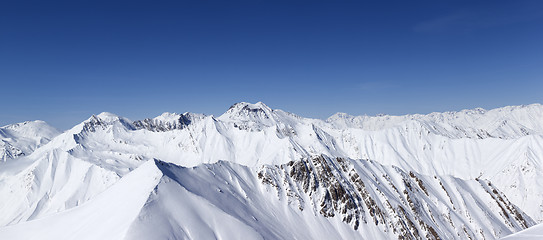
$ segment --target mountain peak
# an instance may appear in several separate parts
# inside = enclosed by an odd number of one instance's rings
[[[186,112],[182,114],[166,112],[152,119],[148,118],[141,120],[133,121],[133,125],[137,128],[144,128],[150,131],[159,132],[168,131],[176,129],[182,129],[188,126],[194,122],[204,119],[207,116],[203,114],[198,114]]]
[[[243,110],[241,109],[250,110],[265,110],[272,111],[270,110],[272,109],[262,102],[258,101],[260,102],[258,102],[254,104],[246,102],[242,102],[236,103],[229,108],[227,112],[233,110]]]
[[[0,162],[4,162],[11,159],[31,154],[35,149],[47,143],[56,136],[60,134],[59,131],[45,122],[40,120],[34,121],[26,121],[21,123],[11,124],[0,128]]]
[[[222,115],[218,118],[225,119],[250,120],[267,119],[271,119],[272,117],[273,110],[262,102],[258,102],[254,104],[245,102],[240,102],[233,105]]]
[[[157,121],[169,122],[173,122],[178,121],[181,115],[177,113],[176,113],[165,112],[161,114],[161,115],[154,118]]]
[[[0,210],[0,239],[26,238],[59,239],[79,237],[118,239],[129,238],[189,238],[182,231],[210,230],[203,238],[263,238],[281,239],[293,236],[301,238],[362,238],[375,239],[398,238],[498,238],[543,221],[541,207],[543,188],[540,182],[543,139],[543,109],[514,107],[486,111],[475,109],[470,111],[398,116],[352,116],[342,113],[332,115],[337,121],[324,121],[300,117],[277,109],[273,110],[261,102],[253,103],[240,102],[234,105],[219,118],[189,113],[168,113],[134,122],[107,112],[94,115],[84,122],[54,138],[31,135],[15,136],[19,132],[0,129],[0,161],[7,161],[0,164],[0,202],[8,202],[11,208]],[[256,235],[221,235],[217,229],[226,233],[237,232],[240,226],[254,229]],[[83,223],[77,220],[90,214],[95,217]],[[109,221],[112,216],[120,217],[114,222]],[[94,237],[88,234],[104,231]],[[235,224],[224,227],[223,222]],[[298,229],[309,229],[305,234]]]
[[[76,126],[69,131],[77,133],[81,131],[95,131],[97,126],[102,126],[102,128],[111,125],[120,125],[128,129],[133,129],[133,127],[130,120],[119,116],[115,114],[107,112],[103,112],[97,115],[93,115],[89,118]]]
[[[336,119],[343,119],[354,118],[354,116],[348,114],[343,112],[338,112],[334,114],[328,118],[328,122],[329,121]]]
[[[119,120],[120,117],[118,115],[108,112],[103,112],[97,115],[93,115],[93,117],[100,119],[105,122],[111,122]]]

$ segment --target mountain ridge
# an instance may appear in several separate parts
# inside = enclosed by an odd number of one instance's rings
[[[195,212],[183,212],[197,218],[205,217],[205,212],[228,219],[238,219],[235,225],[255,236],[311,238],[315,233],[305,232],[294,235],[281,235],[277,229],[289,227],[269,219],[270,228],[239,218],[227,209],[240,204],[233,201],[254,190],[254,197],[278,207],[273,212],[289,206],[283,217],[307,223],[318,223],[330,226],[330,231],[345,237],[401,236],[416,239],[419,233],[425,238],[501,237],[543,221],[543,184],[539,180],[543,175],[543,135],[541,131],[543,106],[536,104],[488,110],[476,109],[444,114],[422,115],[415,119],[407,115],[403,117],[378,116],[346,126],[346,122],[305,118],[280,110],[270,108],[261,102],[254,104],[242,102],[234,105],[220,116],[186,113],[164,113],[157,117],[134,121],[106,112],[93,116],[70,129],[53,137],[30,153],[0,164],[0,198],[1,226],[26,224],[60,214],[75,211],[85,204],[90,205],[103,194],[150,161],[173,166],[172,177],[182,172],[197,178],[226,174],[222,180],[209,182],[209,186],[221,186],[204,197],[211,205]],[[195,238],[186,232],[195,227],[202,229],[202,234],[230,236],[217,225],[207,226],[204,220],[195,225],[185,225],[173,216],[159,214],[165,206],[178,206],[173,189],[185,189],[187,199],[198,199],[197,190],[188,185],[192,180],[184,177],[174,177],[174,185],[163,183],[167,191],[162,191],[156,206],[142,209],[162,222],[172,220],[176,224],[167,226],[185,228],[185,233],[156,226],[172,236]],[[214,196],[232,185],[239,186],[231,191],[232,202],[214,203]],[[446,212],[438,213],[444,209],[457,213],[451,222],[439,220]],[[462,192],[470,192],[477,200],[463,199]],[[19,227],[0,228],[0,235],[9,232]],[[253,202],[245,202],[246,207],[265,207]],[[369,124],[383,128],[378,130],[363,129]],[[372,234],[361,236],[358,227]],[[135,223],[132,231],[147,234],[134,229],[144,227]],[[395,175],[395,181],[380,175]],[[469,203],[470,207],[460,207],[459,202]],[[475,221],[466,211],[479,216]],[[240,181],[250,184],[240,189]],[[301,209],[312,209],[310,215]],[[375,211],[383,213],[376,219]],[[357,118],[345,115],[346,120]],[[278,199],[270,191],[281,195]],[[311,215],[321,216],[312,220]],[[365,189],[357,181],[364,182]]]

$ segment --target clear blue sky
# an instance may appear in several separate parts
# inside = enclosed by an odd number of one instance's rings
[[[306,117],[325,118],[339,111],[355,115],[425,113],[479,107],[487,108],[543,102],[543,1],[317,1],[40,1],[9,0],[0,2],[0,125],[35,119],[45,120],[60,129],[66,129],[97,113],[108,111],[133,119],[153,117],[163,112],[195,112],[219,115],[235,102],[245,101],[252,102],[262,101],[271,107],[290,111]]]

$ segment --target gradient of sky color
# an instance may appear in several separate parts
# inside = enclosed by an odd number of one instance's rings
[[[293,112],[306,117],[325,118],[337,112],[359,115],[425,113],[480,107],[487,108],[543,102],[543,1],[209,1],[7,1],[0,2],[0,125],[41,118],[59,129],[67,129],[94,114],[106,111],[133,119],[153,117],[165,112],[193,112],[220,115],[233,103],[262,101],[271,107]]]

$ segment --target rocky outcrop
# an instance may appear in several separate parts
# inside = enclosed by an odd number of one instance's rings
[[[25,154],[22,150],[15,147],[10,144],[9,142],[5,141],[0,141],[0,162],[4,162],[10,159],[14,159],[25,155]]]
[[[177,129],[183,129],[192,123],[193,120],[191,115],[188,113],[176,115],[174,119],[170,121],[166,121],[161,119],[152,119],[148,118],[143,120],[134,121],[133,124],[136,129],[146,129],[150,131],[157,132],[163,132],[172,130]]]
[[[290,204],[296,204],[301,211],[314,211],[325,217],[339,217],[344,222],[352,226],[355,230],[360,228],[362,224],[374,224],[384,231],[401,239],[494,239],[528,227],[535,224],[533,220],[508,201],[506,197],[489,182],[482,180],[464,180],[446,176],[426,176],[411,172],[407,172],[395,167],[386,167],[369,160],[353,160],[341,158],[332,158],[323,155],[304,159],[277,166],[263,166],[257,174],[262,183],[275,189],[279,198],[286,198]]]

